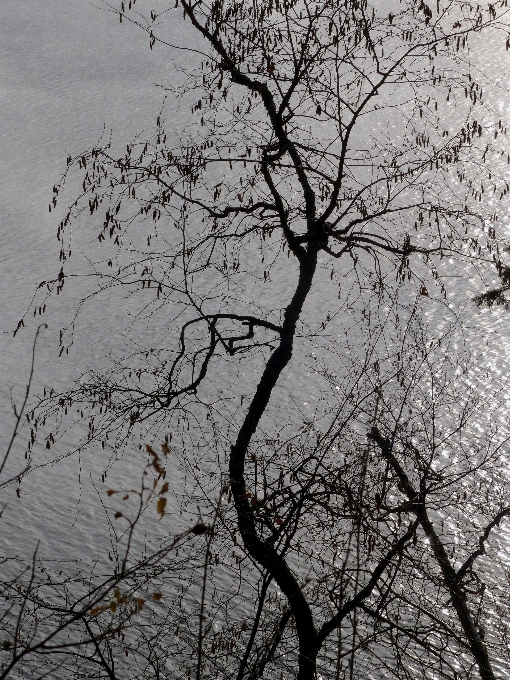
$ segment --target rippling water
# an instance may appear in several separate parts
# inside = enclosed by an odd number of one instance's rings
[[[40,281],[53,277],[58,270],[58,253],[55,216],[47,211],[53,187],[64,170],[68,154],[75,154],[94,145],[104,131],[114,130],[116,142],[122,146],[147,126],[151,128],[162,101],[161,91],[154,84],[164,83],[170,70],[168,60],[179,61],[179,55],[149,50],[147,36],[133,26],[119,25],[118,16],[98,9],[86,1],[36,0],[4,0],[0,8],[0,120],[0,213],[2,236],[0,255],[0,312],[1,324],[0,349],[2,376],[0,386],[1,442],[4,447],[13,421],[9,391],[12,386],[15,401],[20,403],[29,368],[29,353],[35,327],[13,340],[11,332],[29,304],[34,290]],[[92,548],[94,542],[90,525],[91,503],[78,503],[83,493],[89,498],[92,491],[87,466],[82,471],[81,486],[76,483],[80,464],[74,459],[54,469],[36,472],[27,487],[27,495],[18,501],[12,487],[8,493],[9,507],[4,519],[8,525],[7,540],[13,547],[20,548],[20,526],[24,527],[22,545],[29,553],[40,538],[50,555],[63,550],[63,544],[79,551]],[[56,361],[58,326],[67,318],[78,298],[71,296],[46,320],[50,327],[41,338],[37,360],[36,386],[55,382],[56,386],[69,385],[77,376],[82,361],[100,356],[109,333],[97,334],[94,319],[86,323],[77,356],[68,362]],[[64,517],[78,513],[82,519],[70,530]],[[49,521],[33,522],[34,514]]]
[[[35,285],[59,271],[55,216],[47,211],[53,185],[65,168],[66,155],[91,147],[105,130],[113,130],[120,147],[144,129],[151,129],[162,99],[162,91],[155,86],[176,72],[174,66],[194,58],[175,50],[158,48],[150,52],[147,35],[129,24],[119,25],[118,16],[105,12],[82,0],[2,0],[0,11],[0,188],[0,213],[2,244],[0,252],[0,351],[2,374],[0,385],[0,446],[5,446],[13,418],[9,399],[21,400],[29,366],[29,354],[35,326],[12,339],[12,330],[29,304]],[[74,456],[53,467],[36,470],[24,482],[20,500],[16,497],[15,486],[8,488],[2,501],[9,503],[1,523],[4,543],[11,551],[30,555],[39,540],[43,555],[91,558],[108,539],[96,530],[105,522],[94,486],[104,466],[99,454],[97,459]],[[85,365],[98,364],[116,341],[115,311],[106,305],[94,318],[83,317],[77,343],[68,359],[57,360],[58,328],[73,310],[82,290],[64,297],[61,307],[51,310],[46,320],[50,327],[42,336],[37,359],[35,388],[44,383],[59,386],[69,385]],[[468,298],[477,291],[475,284],[457,286],[452,285],[450,302],[467,308],[470,319],[464,326],[464,339],[483,357],[491,371],[485,379],[500,385],[507,378],[510,358],[510,317],[501,312],[475,311]],[[304,414],[313,400],[304,376],[295,381],[283,396]],[[479,59],[485,69],[504,72],[507,65],[493,59],[509,59],[508,54],[481,44]],[[502,88],[506,83],[499,81],[494,83],[493,106],[504,114],[510,111]],[[192,45],[193,38],[182,34],[183,25],[176,27],[175,41]],[[431,308],[429,317],[439,324],[440,312]],[[134,462],[131,473],[136,477],[140,469]]]

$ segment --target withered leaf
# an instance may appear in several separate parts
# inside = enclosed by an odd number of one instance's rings
[[[89,614],[93,617],[97,616],[99,613],[104,612],[107,608],[107,606],[103,605],[95,607],[94,608],[90,610]]]
[[[165,507],[167,502],[166,498],[164,498],[160,497],[157,502],[157,512],[161,517],[162,518],[165,512]]]

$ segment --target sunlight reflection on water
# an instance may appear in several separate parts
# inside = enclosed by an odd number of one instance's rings
[[[149,52],[146,37],[131,27],[119,29],[117,19],[94,9],[88,3],[26,0],[21,18],[18,0],[2,0],[0,55],[3,65],[0,77],[0,114],[3,122],[0,140],[0,178],[2,189],[0,208],[4,245],[0,259],[0,286],[6,292],[0,302],[0,315],[3,320],[0,347],[3,374],[0,389],[0,416],[4,424],[12,421],[9,386],[13,385],[16,400],[22,391],[27,373],[26,357],[33,337],[28,331],[12,342],[11,331],[27,306],[35,285],[54,274],[58,262],[55,235],[55,218],[47,209],[52,186],[64,169],[66,155],[94,144],[105,128],[118,132],[121,144],[152,123],[161,101],[161,93],[152,83],[167,78],[169,57],[162,51]],[[76,457],[37,471],[25,483],[21,501],[16,500],[14,487],[8,490],[10,506],[2,519],[7,547],[30,554],[39,538],[46,553],[59,556],[80,555],[89,557],[108,544],[108,537],[98,535],[97,527],[104,519],[93,484],[103,470],[103,460],[80,460]],[[484,388],[496,385],[510,403],[510,392],[506,387],[510,366],[510,316],[502,310],[475,310],[470,298],[480,291],[475,277],[468,281],[452,279],[448,291],[448,309],[466,318],[456,340],[459,351],[468,347],[481,362],[473,369],[472,385],[479,381]],[[51,312],[39,360],[38,385],[48,381],[64,386],[77,376],[78,364],[103,360],[116,329],[108,329],[101,338],[96,330],[109,319],[94,318],[82,329],[88,341],[79,344],[74,357],[57,363],[57,330],[78,299],[69,298],[63,311]],[[495,80],[495,98],[508,84],[510,70],[491,60],[502,53],[482,45],[480,67],[501,73]],[[294,400],[309,410],[315,408],[306,378],[287,387],[286,401]],[[433,334],[440,335],[449,321],[445,306],[432,304],[424,316]],[[503,524],[499,531],[502,543],[509,545],[510,526]],[[129,459],[131,477],[136,478],[140,471],[135,457]],[[496,98],[498,111],[510,113],[510,104]],[[501,547],[498,554],[508,563],[508,551]],[[482,433],[486,423],[477,421],[473,426]],[[0,441],[4,443],[9,429],[4,427]],[[500,414],[501,424],[507,423],[506,415]],[[508,459],[503,457],[500,462],[508,467]],[[322,302],[319,290],[315,304]],[[444,466],[452,461],[444,456]],[[42,519],[34,524],[34,515]]]

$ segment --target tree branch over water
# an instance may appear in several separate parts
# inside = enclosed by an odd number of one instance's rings
[[[200,60],[178,73],[151,135],[118,149],[111,138],[72,158],[54,193],[49,211],[63,210],[58,228],[61,268],[56,278],[41,283],[34,299],[34,312],[76,284],[79,252],[85,253],[94,285],[60,335],[60,354],[71,352],[78,322],[95,302],[115,320],[126,313],[127,328],[105,364],[102,357],[71,390],[43,398],[35,416],[34,435],[45,439],[47,451],[60,446],[59,433],[76,433],[73,446],[84,455],[97,443],[116,461],[126,449],[159,440],[173,467],[167,481],[158,452],[146,445],[156,481],[141,486],[163,522],[172,504],[172,520],[198,510],[207,514],[205,557],[184,545],[178,583],[167,553],[146,553],[152,576],[166,585],[172,604],[154,614],[146,630],[131,617],[86,639],[96,664],[110,677],[120,662],[112,633],[131,636],[121,668],[125,677],[153,677],[167,662],[173,673],[205,678],[283,675],[310,680],[320,674],[337,678],[472,677],[474,663],[481,678],[496,678],[494,669],[508,666],[504,599],[496,599],[502,615],[494,623],[485,587],[471,593],[467,579],[483,579],[473,571],[507,508],[483,497],[508,441],[494,413],[504,394],[484,396],[475,379],[476,365],[465,346],[462,314],[453,303],[453,283],[504,271],[494,201],[508,192],[506,126],[496,119],[486,93],[491,81],[472,61],[478,34],[507,39],[506,5],[400,3],[390,13],[365,2],[187,2],[148,12],[133,1],[104,6],[147,32],[152,50],[174,43],[167,33],[179,20],[195,34]],[[462,567],[436,524],[449,522],[459,539]],[[141,504],[127,534],[142,520]],[[477,413],[490,425],[477,431]],[[463,515],[463,503],[478,522]],[[496,632],[484,636],[489,621]]]

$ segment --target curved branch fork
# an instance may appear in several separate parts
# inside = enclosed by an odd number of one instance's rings
[[[184,394],[195,392],[202,381],[206,377],[210,362],[218,345],[222,346],[227,353],[231,355],[269,344],[265,342],[254,342],[247,344],[239,344],[246,340],[252,340],[255,335],[254,329],[258,327],[267,329],[281,335],[282,328],[268,321],[248,315],[241,315],[226,313],[218,313],[200,316],[185,323],[182,327],[180,335],[180,349],[172,365],[168,375],[168,388],[166,394],[156,396],[157,400],[162,407],[168,407],[173,400]],[[175,387],[176,377],[179,372],[179,366],[186,353],[186,334],[190,328],[204,322],[207,326],[209,335],[209,342],[207,346],[195,350],[191,359],[193,374],[191,381],[185,387]],[[240,322],[242,326],[247,327],[247,332],[240,334],[225,334],[218,326],[221,321]]]

